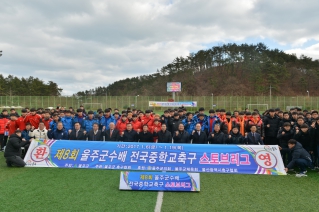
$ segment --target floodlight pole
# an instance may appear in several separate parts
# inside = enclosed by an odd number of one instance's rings
[[[270,97],[269,104],[269,108],[271,108],[272,96],[272,87],[270,83]]]
[[[213,92],[212,95],[212,110],[214,108],[213,99]]]
[[[172,97],[175,102],[175,92],[172,92]]]
[[[139,95],[136,95],[135,98],[135,107],[137,110],[137,97],[139,97]]]
[[[106,89],[105,96],[105,108],[107,108],[107,91]]]

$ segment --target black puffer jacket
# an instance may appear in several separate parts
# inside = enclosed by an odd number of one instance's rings
[[[311,128],[313,127],[309,128],[311,129],[310,133],[311,131],[311,136],[312,136],[314,140],[313,140],[315,145],[319,145],[319,126],[316,122],[315,128]]]
[[[12,134],[10,137],[10,138],[7,143],[5,150],[4,157],[17,156],[21,156],[21,148],[30,143],[31,142],[25,142],[21,140],[23,139],[16,134]]]
[[[171,133],[174,134],[175,134],[176,131],[178,131],[179,124],[182,124],[182,121],[179,119],[172,119],[171,124]]]
[[[190,143],[190,136],[187,131],[183,130],[185,131],[178,131],[178,135],[177,136],[175,131],[173,135],[174,144],[175,143]]]
[[[226,138],[227,134],[226,136],[222,131],[219,131],[218,133],[214,131],[214,132],[209,135],[208,140],[210,144],[226,144],[227,142],[227,136]],[[214,137],[211,135],[214,134]]]
[[[279,139],[279,143],[282,148],[284,147],[288,147],[288,141],[294,137],[294,133],[293,130],[286,131],[283,127],[283,129],[280,129],[278,132],[277,138]],[[285,132],[285,134],[282,134],[282,132]]]
[[[279,128],[279,123],[280,121],[278,117],[274,116],[274,117],[267,116],[265,117],[264,118],[264,122],[265,136],[268,137],[277,137],[277,135]],[[268,123],[271,126],[267,127]]]
[[[231,138],[228,138],[228,144],[244,144],[244,138],[239,131],[237,134],[234,134],[231,130],[230,134]]]
[[[155,131],[153,134],[154,137],[158,137],[158,143],[172,143],[172,138],[171,131],[170,133],[167,129],[164,133],[162,130],[156,133]]]
[[[311,128],[305,133],[300,130],[298,134],[295,134],[294,139],[299,142],[302,146],[302,147],[308,151],[312,151],[313,149],[313,136],[312,138],[313,133],[311,132],[312,130]]]
[[[294,168],[295,164],[297,159],[305,159],[309,161],[310,162],[311,162],[311,158],[309,153],[305,150],[299,142],[297,142],[294,148],[290,149],[290,150],[292,154],[292,160],[287,166],[287,168],[291,169]]]

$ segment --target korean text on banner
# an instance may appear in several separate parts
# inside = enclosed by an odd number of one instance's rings
[[[122,171],[120,175],[120,185],[119,190],[144,190],[167,191],[189,191],[196,192],[200,191],[200,178],[199,173],[193,173],[171,172],[136,172]]]
[[[44,141],[32,141],[28,151],[24,159],[28,167],[53,167],[76,168],[89,168],[104,169],[158,171],[200,172],[250,174],[286,175],[278,146],[252,145],[220,145],[198,144],[150,143],[122,142],[77,141],[61,140],[46,140]]]

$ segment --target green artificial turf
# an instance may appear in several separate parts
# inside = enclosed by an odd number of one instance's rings
[[[128,211],[154,211],[157,196],[157,192],[137,191],[139,192],[127,191],[120,191],[119,187],[120,171],[89,169],[73,169],[51,168],[7,168],[3,157],[3,153],[0,153],[0,211],[4,212],[7,211]]]
[[[201,173],[200,177],[201,187],[201,191],[197,194],[184,192],[180,193],[164,193],[162,211],[168,212],[185,211],[273,211],[319,211],[319,174],[313,171],[308,173],[308,177],[299,178],[295,177],[295,173],[290,173],[293,175],[281,176],[247,175],[223,174],[217,174]]]
[[[119,191],[119,181],[120,171],[110,170],[84,169],[42,168],[7,168],[2,153],[0,153],[0,211],[78,211],[154,211],[158,192],[130,191]],[[319,174],[314,171],[308,171],[308,177],[298,178],[293,174],[286,176],[243,175],[229,174],[218,174],[200,173],[201,191],[196,193],[190,192],[165,192],[162,207],[162,212],[196,211],[202,212],[221,211],[319,211]]]

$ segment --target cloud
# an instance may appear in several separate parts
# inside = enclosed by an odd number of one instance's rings
[[[314,45],[309,46],[311,47],[303,48],[296,48],[284,51],[290,54],[296,54],[299,58],[302,54],[305,55],[314,59],[319,59],[319,43],[318,43]]]
[[[117,80],[140,75],[153,73],[179,56],[186,56],[191,52],[207,48],[208,44],[228,42],[246,42],[250,39],[277,43],[278,47],[285,46],[288,52],[302,53],[318,60],[319,29],[316,22],[319,17],[317,10],[319,2],[310,0],[306,4],[302,4],[298,1],[250,0],[243,1],[231,0],[227,1],[171,0],[130,0],[112,1],[94,0],[44,1],[36,0],[15,2],[0,0],[0,20],[7,20],[0,23],[0,49],[4,51],[0,61],[0,73],[4,75],[12,74],[21,77],[35,76],[46,81],[52,80],[65,90],[63,94],[69,95],[81,90],[93,88],[97,86],[105,86]],[[309,41],[313,42],[311,46],[305,46]]]

